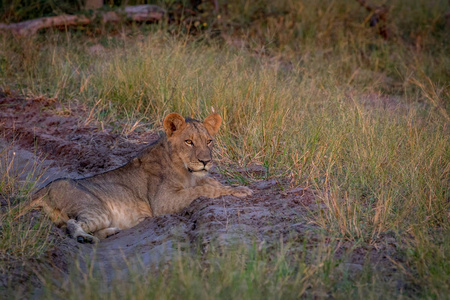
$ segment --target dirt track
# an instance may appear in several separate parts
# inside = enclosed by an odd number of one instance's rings
[[[134,257],[138,257],[145,266],[171,257],[172,250],[177,243],[200,243],[206,247],[211,240],[227,244],[236,240],[265,243],[282,239],[314,241],[312,226],[305,217],[308,209],[317,208],[312,192],[301,188],[283,190],[280,182],[273,179],[253,182],[249,186],[255,191],[254,195],[243,199],[231,196],[227,196],[216,199],[199,198],[181,213],[148,219],[137,226],[123,231],[102,241],[94,253],[92,245],[78,245],[67,238],[59,229],[59,234],[66,242],[62,256],[77,255],[80,248],[82,255],[95,256],[96,267],[106,274],[115,274],[126,273]],[[16,168],[26,168],[34,163],[36,159],[35,153],[47,159],[41,163],[48,169],[42,180],[42,184],[58,177],[70,177],[77,178],[103,172],[122,165],[135,155],[150,142],[158,138],[155,132],[133,133],[126,138],[114,133],[109,128],[99,129],[93,121],[87,126],[81,121],[86,119],[87,112],[81,108],[72,108],[70,113],[65,113],[57,102],[46,99],[27,99],[2,93],[0,97],[0,129],[4,140],[3,145],[10,145],[13,141],[17,162]],[[220,174],[213,172],[213,176],[224,182]],[[127,263],[119,257],[126,257]],[[114,258],[115,262],[111,263],[110,258]],[[72,252],[69,247],[75,247]]]

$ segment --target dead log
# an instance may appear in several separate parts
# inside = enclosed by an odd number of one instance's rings
[[[63,15],[51,17],[44,17],[17,23],[10,24],[0,23],[0,32],[8,31],[20,36],[32,35],[42,29],[54,27],[62,27],[86,25],[99,21],[103,23],[125,21],[136,21],[141,22],[154,21],[158,21],[162,19],[165,13],[164,9],[155,5],[138,5],[136,6],[129,6],[114,11],[102,12],[94,12],[94,14],[90,16],[82,15]]]

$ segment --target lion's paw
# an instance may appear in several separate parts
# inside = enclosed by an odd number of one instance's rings
[[[232,195],[238,197],[242,197],[251,196],[253,193],[253,191],[249,188],[241,186],[233,188]]]
[[[92,235],[85,233],[80,233],[76,235],[76,240],[80,243],[98,243],[100,240],[96,237]]]

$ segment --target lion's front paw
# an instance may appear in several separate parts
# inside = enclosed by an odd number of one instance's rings
[[[241,186],[233,188],[232,195],[238,197],[242,197],[251,196],[253,193],[253,191],[249,188]]]

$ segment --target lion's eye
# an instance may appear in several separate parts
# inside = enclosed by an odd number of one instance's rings
[[[185,140],[185,143],[188,145],[192,146],[193,144],[192,140]]]
[[[209,146],[213,141],[212,140],[208,140],[207,143]]]

